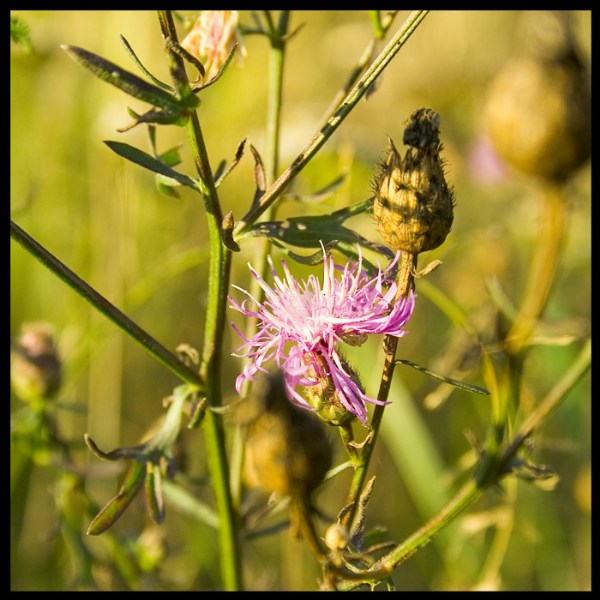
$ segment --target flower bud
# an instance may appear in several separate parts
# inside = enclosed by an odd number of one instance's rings
[[[439,115],[428,107],[416,110],[409,120],[404,132],[403,143],[409,147],[403,160],[392,140],[388,138],[389,145],[388,154],[375,180],[374,189],[375,193],[374,212],[377,226],[385,242],[393,249],[415,254],[436,248],[443,243],[451,229],[453,218],[454,196],[446,182],[442,160],[440,156],[442,145],[439,140]]]
[[[500,157],[513,167],[526,174],[538,176],[551,181],[563,181],[587,161],[591,154],[591,91],[589,74],[572,42],[567,18],[556,18],[552,23],[557,31],[551,43],[546,39],[538,43],[534,53],[512,59],[506,63],[496,75],[489,88],[484,111],[485,124],[493,145]],[[538,37],[545,33],[540,31]]]
[[[238,43],[239,56],[243,57],[246,53],[238,27],[238,12],[229,10],[207,10],[202,12],[180,45],[202,63],[205,69],[205,79],[208,81],[216,75],[227,59],[234,45]]]
[[[38,399],[50,399],[58,390],[61,383],[61,364],[51,327],[45,323],[33,323],[23,325],[20,335],[11,353],[11,380],[14,392],[22,401],[29,402]]]
[[[302,388],[302,394],[310,406],[315,409],[316,414],[324,421],[330,425],[339,426],[347,424],[356,416],[342,404],[337,390],[330,376],[324,375],[320,377],[316,376],[314,368],[311,368],[308,374],[311,379],[318,379],[318,383],[314,385],[306,386]],[[355,370],[342,358],[341,361],[343,368],[353,379],[362,391],[365,392]]]
[[[346,527],[336,522],[329,526],[326,531],[324,540],[327,547],[331,550],[335,551],[344,550],[349,545],[350,536]]]

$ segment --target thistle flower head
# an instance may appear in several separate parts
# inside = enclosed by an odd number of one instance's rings
[[[324,258],[323,284],[313,273],[306,281],[297,281],[292,275],[285,261],[281,260],[284,274],[283,278],[278,275],[269,256],[274,286],[269,286],[249,264],[250,272],[265,293],[265,301],[259,302],[246,291],[234,285],[248,297],[240,303],[230,297],[231,307],[246,316],[258,318],[258,332],[250,340],[232,323],[234,329],[244,341],[240,349],[247,352],[238,355],[250,360],[235,382],[238,393],[245,378],[251,380],[258,371],[266,372],[265,364],[273,360],[284,372],[288,397],[294,403],[307,409],[313,409],[297,388],[315,386],[326,379],[334,386],[339,400],[346,410],[355,415],[364,423],[367,417],[366,402],[381,403],[366,395],[355,374],[340,355],[339,344],[344,342],[354,345],[361,345],[369,334],[384,334],[400,337],[406,333],[403,328],[412,313],[414,306],[414,295],[395,301],[397,286],[388,275],[398,258],[386,269],[371,278],[362,268],[362,257],[343,266],[336,264],[332,256],[327,256],[323,248]]]
[[[207,10],[201,12],[197,20],[181,43],[182,47],[203,63],[206,73],[205,77],[208,81],[215,76],[228,57],[234,45],[238,44],[239,55],[242,59],[246,53],[238,27],[238,12],[234,10]]]

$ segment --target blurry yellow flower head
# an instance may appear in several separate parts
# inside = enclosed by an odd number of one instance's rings
[[[207,81],[214,77],[225,62],[235,44],[238,43],[238,56],[240,60],[247,55],[238,27],[238,11],[230,11],[208,10],[202,12],[180,45],[204,64]]]

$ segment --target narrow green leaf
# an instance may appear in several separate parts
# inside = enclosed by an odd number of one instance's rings
[[[378,39],[381,39],[385,33],[382,26],[381,19],[380,10],[369,10],[369,15],[373,29],[374,36]]]
[[[173,167],[177,165],[181,162],[181,158],[180,153],[181,144],[178,145],[160,154],[159,158],[163,162],[169,167]]]
[[[486,388],[467,383],[445,376],[436,373],[412,361],[405,359],[396,359],[396,364],[404,364],[412,367],[431,376],[432,377],[440,380],[459,388],[475,393],[486,395],[490,395],[490,392]]]
[[[144,444],[134,446],[117,448],[109,452],[105,452],[100,449],[92,438],[86,433],[84,436],[84,440],[89,449],[98,457],[105,460],[113,461],[124,458],[127,459],[139,457],[144,450]]]
[[[168,181],[176,181],[169,178],[164,178],[160,174],[156,174],[155,179],[156,187],[159,192],[168,196],[179,200],[180,196],[173,184],[164,183],[164,179],[168,179]],[[176,183],[177,187],[180,183]]]
[[[346,173],[343,173],[338,176],[332,181],[322,188],[314,192],[305,194],[299,194],[291,193],[287,196],[292,199],[304,202],[319,202],[324,200],[331,196],[344,181],[347,175]]]
[[[155,181],[157,189],[162,193],[170,197],[179,199],[180,195],[175,188],[181,185],[176,179],[157,173],[155,176]],[[179,145],[160,154],[158,158],[169,167],[173,167],[177,165],[181,162],[181,159],[179,151],[180,145]],[[156,148],[154,142],[152,146],[155,153],[156,153]]]
[[[350,534],[353,545],[358,547],[362,547],[362,544],[366,519],[365,512],[373,490],[375,481],[375,476],[373,476],[366,484],[358,500],[355,516]]]
[[[219,515],[210,507],[197,498],[197,497],[182,487],[166,479],[163,483],[164,493],[170,505],[179,513],[186,517],[190,517],[215,529],[219,528]]]
[[[512,473],[521,480],[534,483],[538,487],[546,491],[553,491],[560,480],[560,476],[551,468],[545,465],[537,465],[518,459],[511,467]]]
[[[139,114],[129,107],[127,108],[128,114],[135,120],[132,124],[116,129],[120,132],[126,132],[143,123],[148,124],[171,125],[184,126],[187,121],[187,114],[179,112],[174,112],[167,110],[158,110],[152,109],[142,114]]]
[[[256,187],[259,192],[264,192],[266,188],[266,177],[263,162],[261,157],[257,149],[251,144],[250,148],[254,157],[255,164],[254,171],[254,178]]]
[[[219,69],[215,76],[211,78],[207,83],[203,83],[199,80],[195,82],[190,85],[190,89],[194,94],[208,87],[216,82],[220,78],[231,61],[238,47],[236,42],[232,47],[232,48],[224,62]],[[204,76],[203,72],[204,70],[202,66],[202,76]]]
[[[372,207],[372,198],[365,200],[327,215],[293,217],[283,221],[266,222],[256,223],[249,227],[245,235],[252,236],[264,236],[279,240],[282,242],[305,248],[320,248],[320,241],[327,242],[333,239],[350,243],[363,243],[382,253],[390,255],[386,246],[371,243],[358,234],[342,225],[345,220],[352,216],[369,211]]]
[[[145,102],[172,112],[180,112],[186,108],[194,108],[189,106],[185,107],[175,96],[156,86],[125,70],[113,63],[91,52],[75,46],[62,45],[62,47],[73,60],[89,70],[99,78],[117,87],[126,93]]]
[[[121,40],[128,54],[134,63],[143,74],[153,81],[153,83],[165,91],[173,93],[174,91],[172,87],[162,82],[150,73],[141,62],[124,36],[120,35]]]
[[[359,242],[359,235],[336,221],[332,221],[328,215],[320,217],[309,216],[293,217],[283,221],[259,222],[250,227],[247,235],[268,237],[281,242],[303,248],[320,248],[320,242],[327,243],[333,239],[353,243]]]
[[[88,535],[99,535],[111,527],[120,517],[132,501],[141,488],[144,482],[145,469],[145,465],[138,461],[134,461],[128,471],[124,481],[119,490],[116,496],[109,501],[92,521],[89,526],[87,532]]]
[[[286,244],[302,248],[310,248],[321,249],[321,242],[329,246],[335,239],[337,243],[336,248],[345,255],[354,260],[358,260],[358,246],[369,248],[391,259],[395,255],[385,246],[367,239],[356,232],[346,227],[342,223],[346,216],[340,217],[339,212],[329,215],[293,217],[284,221],[264,222],[255,223],[250,227],[245,235],[268,237],[274,245],[284,248]],[[377,272],[378,268],[363,256],[363,266],[368,273],[373,274]],[[293,258],[298,256],[288,250],[289,255]]]
[[[182,184],[195,190],[199,191],[196,181],[191,178],[172,169],[159,160],[144,152],[130,145],[120,142],[105,140],[105,144],[115,152],[121,156],[149,170],[154,172],[176,180]]]
[[[225,167],[226,165],[224,160],[215,172],[214,179],[215,177],[215,188],[219,186],[225,178],[239,162],[242,158],[245,145],[247,138],[241,141],[236,150],[234,158],[231,164],[226,168]]]
[[[516,318],[518,312],[513,301],[509,297],[497,277],[493,276],[486,279],[485,283],[486,289],[492,301],[504,316],[512,323]]]
[[[156,156],[158,153],[156,147],[156,126],[152,124],[147,124],[147,130],[150,144],[154,155]],[[170,165],[168,166],[172,166],[174,165]]]
[[[213,176],[215,184],[215,187],[218,187],[218,185],[223,174],[227,163],[226,160],[222,159],[223,160],[220,160],[217,166],[214,170],[213,172]]]
[[[166,38],[167,46],[169,50],[173,53],[191,64],[196,68],[198,72],[198,76],[195,83],[201,80],[205,76],[206,72],[203,64],[194,56],[183,47],[169,38]]]
[[[323,262],[323,253],[322,249],[307,256],[301,255],[288,251],[287,253],[292,259],[301,264],[304,264],[312,266],[319,264]],[[334,240],[328,244],[324,244],[325,251],[327,252],[336,246],[337,240]]]
[[[148,462],[145,483],[145,489],[147,505],[150,517],[155,523],[160,524],[164,522],[165,516],[165,508],[162,490],[162,480],[159,466]]]
[[[179,181],[171,177],[168,177],[158,173],[155,175],[157,183],[162,187],[163,186],[172,188],[177,187],[181,185]]]

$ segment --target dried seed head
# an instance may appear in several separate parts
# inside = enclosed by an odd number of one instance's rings
[[[489,89],[484,112],[485,124],[494,147],[502,159],[521,172],[541,177],[551,181],[560,181],[566,179],[588,160],[591,154],[591,97],[590,76],[573,44],[568,19],[554,21],[561,35],[553,47],[547,43],[533,54],[512,59],[505,64],[493,79]]]
[[[310,412],[294,406],[286,396],[284,379],[282,373],[278,372],[267,377],[258,387],[256,400],[260,406],[258,416],[249,424],[245,455],[244,476],[247,485],[260,488],[266,492],[307,499],[311,493],[323,480],[332,463],[332,448],[324,423]]]
[[[440,155],[442,145],[439,140],[439,114],[428,108],[422,108],[414,112],[407,123],[402,141],[409,147],[403,161],[392,140],[388,138],[389,145],[387,157],[381,165],[374,184],[375,192],[374,212],[377,226],[387,244],[393,249],[415,254],[436,248],[443,243],[451,229],[453,218],[454,197],[445,180],[444,165]]]

